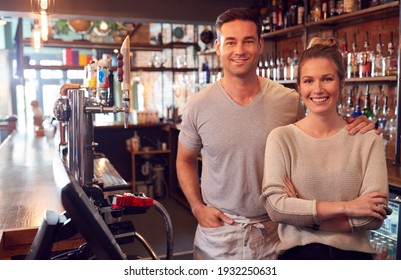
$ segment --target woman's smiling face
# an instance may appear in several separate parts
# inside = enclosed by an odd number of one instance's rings
[[[299,91],[304,103],[308,110],[308,114],[312,113],[315,114],[322,114],[324,115],[330,112],[337,110],[337,105],[343,85],[338,76],[338,70],[335,63],[329,59],[322,57],[315,58],[311,58],[304,62],[300,71],[300,78]]]

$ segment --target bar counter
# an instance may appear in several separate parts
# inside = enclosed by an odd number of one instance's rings
[[[46,210],[51,210],[61,213],[63,210],[53,176],[52,165],[54,157],[58,155],[57,140],[44,137],[35,137],[33,133],[29,135],[15,131],[0,145],[0,259],[9,259],[13,256],[26,254],[35,236],[37,230],[41,223]],[[401,189],[401,167],[393,165],[392,161],[388,160],[388,173],[389,185]],[[81,244],[82,240],[78,236],[70,240],[56,243],[53,249],[58,250],[70,248],[75,248]]]
[[[9,259],[13,256],[26,254],[30,247],[35,236],[36,232],[42,221],[46,210],[52,210],[61,214],[64,210],[61,204],[55,182],[53,176],[52,165],[53,159],[58,153],[54,140],[43,137],[35,137],[34,133],[28,134],[15,131],[0,145],[0,259]],[[70,248],[74,248],[83,241],[73,237],[70,241],[56,243],[53,249],[58,250]]]

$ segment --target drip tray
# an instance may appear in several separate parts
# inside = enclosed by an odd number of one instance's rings
[[[128,188],[127,182],[125,181],[114,167],[107,158],[103,157],[101,158],[96,158],[94,161],[94,171],[95,179],[102,183],[103,183],[103,187],[104,191],[108,191],[115,190],[124,189]]]

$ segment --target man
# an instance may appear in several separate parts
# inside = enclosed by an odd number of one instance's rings
[[[304,117],[304,110],[297,92],[270,80],[257,76],[256,69],[264,44],[261,34],[261,20],[258,11],[246,8],[234,8],[226,11],[217,18],[216,25],[217,38],[215,42],[215,49],[222,62],[224,77],[190,98],[183,115],[182,127],[179,138],[177,161],[177,174],[182,189],[199,224],[196,232],[194,244],[194,259],[276,259],[275,248],[278,240],[277,233],[277,225],[272,222],[259,202],[263,173],[265,144],[268,134],[273,128],[295,122]],[[373,124],[366,125],[363,118],[350,123],[350,133],[364,132],[373,128]],[[202,148],[202,192],[200,188],[197,164],[197,158]]]

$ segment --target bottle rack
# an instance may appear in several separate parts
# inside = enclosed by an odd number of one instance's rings
[[[401,10],[400,1],[394,1],[392,2],[364,9],[349,13],[334,16],[315,22],[308,22],[287,28],[262,34],[262,38],[267,42],[271,43],[274,54],[276,57],[279,48],[277,43],[281,40],[295,39],[300,38],[304,49],[306,48],[310,36],[314,33],[332,31],[332,36],[337,37],[337,30],[341,28],[367,23],[374,20],[386,19],[392,17],[398,17],[398,39],[400,42],[401,34]],[[346,83],[396,83],[396,95],[397,100],[395,105],[400,109],[401,103],[401,48],[399,43],[396,52],[398,55],[398,75],[394,76],[355,78],[350,78],[346,79]],[[397,113],[397,127],[395,143],[395,154],[394,165],[401,165],[401,116]],[[278,82],[287,85],[293,86],[296,82],[295,80],[279,80]],[[305,1],[305,11],[304,18],[308,19],[307,8],[308,1]]]

